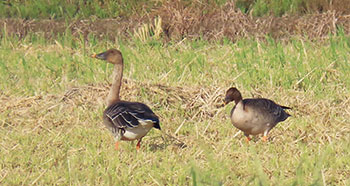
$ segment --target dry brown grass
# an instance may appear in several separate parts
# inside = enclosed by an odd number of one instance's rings
[[[104,99],[107,95],[110,85],[106,84],[93,84],[84,86],[70,88],[62,95],[55,95],[51,94],[26,97],[22,97],[7,95],[3,93],[0,96],[0,112],[7,112],[7,119],[3,121],[2,127],[16,127],[28,125],[39,124],[35,127],[51,128],[69,124],[67,122],[74,119],[67,117],[55,122],[50,121],[47,117],[51,112],[62,111],[66,113],[73,113],[76,108],[81,107],[85,110],[90,110],[94,112],[104,107]],[[316,102],[312,100],[313,95],[305,95],[303,91],[294,91],[292,92],[281,89],[272,89],[268,88],[258,89],[248,94],[243,92],[245,97],[275,97],[276,91],[280,95],[286,95],[278,98],[279,102],[293,108],[291,112],[294,118],[306,117],[314,122],[322,125],[316,126],[312,123],[308,123],[310,128],[307,135],[305,131],[296,132],[288,126],[281,124],[285,130],[274,130],[273,136],[278,136],[279,140],[283,141],[285,137],[295,136],[295,143],[301,140],[308,144],[319,143],[325,144],[340,140],[350,133],[350,128],[344,124],[350,121],[332,121],[333,116],[344,118],[350,118],[350,96],[342,97],[338,100],[332,101],[327,99],[321,100]],[[184,121],[199,122],[210,120],[218,120],[219,123],[228,119],[228,117],[221,118],[224,114],[221,106],[226,88],[218,87],[179,87],[181,86],[174,87],[158,84],[153,84],[124,79],[122,91],[122,99],[135,100],[142,96],[142,91],[146,91],[151,96],[149,100],[155,100],[155,96],[159,97],[159,103],[144,102],[150,105],[156,110],[160,107],[166,108],[163,112],[176,112],[179,106],[186,111],[184,117]],[[177,128],[171,135],[176,135],[181,128]],[[327,128],[326,125],[333,125],[333,128]],[[201,132],[206,133],[208,128]],[[141,86],[145,90],[140,90]],[[162,119],[166,118],[160,115]],[[43,122],[47,125],[43,126]],[[287,96],[290,94],[294,96]]]
[[[350,12],[350,5],[348,1],[346,0],[306,0],[302,2],[302,6],[301,11],[306,12],[319,12],[334,11],[341,14],[349,14]]]
[[[234,3],[228,3],[219,9],[213,8],[213,12],[208,13],[204,15],[200,10],[194,10],[187,7],[179,6],[175,3],[169,3],[158,10],[157,15],[160,15],[164,21],[164,30],[166,30],[170,38],[194,38],[203,37],[206,39],[218,39],[227,38],[233,41],[243,37],[248,37],[263,38],[269,35],[277,39],[287,39],[294,36],[305,36],[312,39],[317,39],[326,37],[337,32],[338,27],[344,28],[344,32],[349,35],[350,31],[350,17],[333,11],[329,11],[325,13],[317,13],[300,16],[285,16],[280,18],[271,16],[259,18],[255,18],[248,15],[244,14],[236,9]]]
[[[350,34],[350,16],[336,11],[329,11],[322,13],[314,13],[301,16],[290,16],[276,17],[270,16],[257,18],[244,14],[235,7],[234,3],[228,3],[221,7],[215,7],[214,4],[211,10],[206,6],[212,6],[209,4],[202,4],[198,1],[196,5],[187,6],[178,1],[165,2],[161,7],[152,11],[149,15],[142,17],[131,17],[128,19],[101,19],[79,20],[73,20],[68,24],[63,20],[34,20],[6,19],[0,20],[0,30],[6,29],[7,33],[22,38],[30,34],[36,34],[43,35],[47,38],[55,38],[57,34],[61,34],[68,30],[76,37],[82,35],[86,40],[89,34],[99,37],[107,37],[113,40],[117,37],[132,37],[131,33],[148,23],[152,24],[157,17],[161,17],[163,33],[162,38],[165,40],[180,40],[184,38],[188,38],[192,39],[201,38],[212,40],[227,38],[234,41],[240,38],[254,37],[257,38],[263,38],[269,35],[276,39],[287,39],[294,36],[304,36],[310,39],[318,39],[327,37],[337,32],[339,28],[343,28],[345,34]],[[208,10],[209,12],[203,14],[203,10]]]

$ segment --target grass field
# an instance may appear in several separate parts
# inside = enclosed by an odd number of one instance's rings
[[[201,40],[162,44],[156,41],[145,42],[136,41],[99,41],[92,39],[88,42],[66,35],[52,42],[32,35],[19,40],[3,33],[0,46],[0,129],[0,185],[58,184],[63,185],[258,185],[350,185],[350,75],[350,38],[340,34],[322,42],[312,42],[296,38],[282,43],[268,38],[264,41],[249,39],[232,42],[209,43]],[[162,131],[153,130],[145,137],[140,151],[135,150],[135,143],[122,142],[120,151],[115,151],[111,134],[102,126],[101,117],[104,107],[104,99],[108,91],[112,66],[88,57],[93,53],[100,52],[112,47],[121,49],[125,59],[124,82],[121,95],[124,100],[145,102],[160,116]],[[264,143],[257,138],[249,144],[245,142],[243,134],[233,127],[228,116],[233,104],[223,108],[219,106],[222,102],[225,91],[231,86],[237,86],[245,97],[265,97],[294,108],[289,113],[294,116],[281,123],[271,131],[269,142]]]

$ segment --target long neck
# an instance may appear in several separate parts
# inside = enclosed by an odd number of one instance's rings
[[[108,95],[107,98],[106,103],[107,101],[107,107],[119,101],[120,101],[120,99],[119,95],[122,81],[123,71],[123,64],[116,64],[115,66],[114,64],[113,78],[114,78]]]

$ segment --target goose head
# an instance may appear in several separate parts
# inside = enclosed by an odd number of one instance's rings
[[[242,96],[240,92],[237,88],[233,87],[229,88],[226,92],[226,95],[224,101],[224,105],[225,105],[233,101],[235,101],[236,104],[242,100]]]
[[[120,51],[116,49],[110,49],[106,51],[98,54],[94,54],[90,57],[94,58],[107,61],[108,62],[112,64],[123,64],[123,59],[122,55]]]

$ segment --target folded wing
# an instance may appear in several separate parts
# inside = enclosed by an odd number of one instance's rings
[[[159,120],[158,118],[149,107],[144,104],[136,102],[126,102],[120,101],[115,104],[110,106],[104,111],[104,115],[109,119],[114,126],[112,127],[121,128],[134,128],[145,123],[149,123],[150,122],[155,124],[155,127],[160,125],[159,124]]]
[[[262,98],[258,98],[256,99],[247,99],[243,100],[245,105],[256,108],[258,110],[266,116],[268,117],[269,116],[277,122],[283,121],[287,119],[290,115],[287,113],[286,113],[284,109],[291,109],[290,107],[282,106],[277,104],[273,101],[268,99]]]

